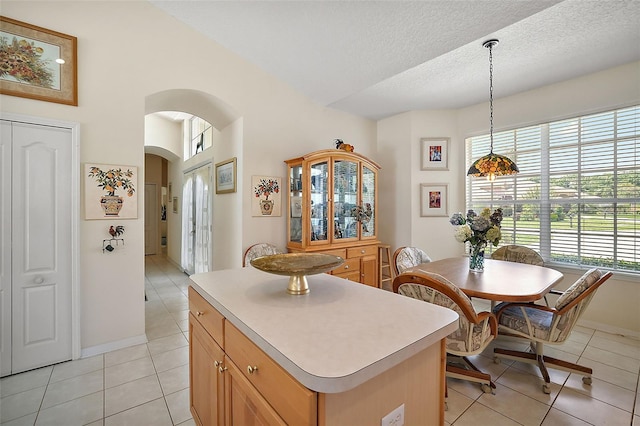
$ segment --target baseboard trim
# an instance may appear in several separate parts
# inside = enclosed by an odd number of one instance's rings
[[[607,324],[586,320],[580,319],[576,324],[584,327],[589,328],[608,333],[636,339],[640,339],[640,331],[626,329],[609,325]]]
[[[81,354],[81,358],[85,358],[128,347],[140,344],[148,343],[148,341],[145,333],[141,335],[117,341],[82,349]]]

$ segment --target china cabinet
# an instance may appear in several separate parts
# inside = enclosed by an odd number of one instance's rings
[[[287,160],[289,185],[287,209],[288,230],[287,247],[290,252],[324,252],[343,257],[346,261],[341,267],[334,270],[332,274],[368,285],[378,286],[378,265],[377,210],[377,177],[380,166],[361,154],[334,149],[313,152],[300,157]]]

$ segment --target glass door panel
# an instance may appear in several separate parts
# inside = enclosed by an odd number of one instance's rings
[[[361,217],[362,229],[362,237],[370,237],[375,235],[375,205],[376,193],[375,195],[376,184],[375,179],[376,175],[374,171],[363,165],[362,182],[362,213]]]
[[[358,231],[356,211],[358,204],[358,162],[338,160],[334,164],[333,201],[333,211],[334,239],[354,238],[358,238]]]
[[[298,243],[302,242],[302,165],[295,165],[290,168],[290,196],[289,241]]]
[[[328,170],[328,161],[311,164],[310,171],[310,180],[311,188],[310,192],[311,214],[311,233],[310,237],[311,241],[315,241],[319,240],[326,241],[328,237]]]

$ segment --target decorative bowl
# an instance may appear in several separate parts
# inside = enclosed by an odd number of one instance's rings
[[[256,268],[265,272],[279,275],[290,276],[287,289],[288,294],[300,295],[309,293],[309,288],[306,276],[327,272],[334,269],[344,263],[344,259],[338,256],[320,253],[288,253],[272,255],[262,256],[250,261],[251,265]]]

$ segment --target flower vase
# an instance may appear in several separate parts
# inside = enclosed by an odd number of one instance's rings
[[[271,215],[273,210],[274,201],[272,200],[260,200],[260,204],[261,210],[262,215]]]
[[[470,249],[469,268],[471,272],[484,272],[484,251],[486,247],[486,244],[478,244],[476,245],[471,245]]]

